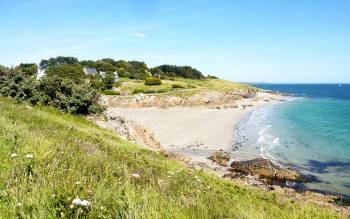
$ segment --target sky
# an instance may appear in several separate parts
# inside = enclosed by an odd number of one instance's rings
[[[150,68],[162,64],[191,65],[206,74],[215,75],[228,80],[243,82],[304,83],[350,83],[350,0],[196,0],[94,0],[62,0],[58,1],[48,0],[0,0],[0,63],[7,66],[16,65],[23,62],[38,62],[42,59],[59,56],[73,56],[82,60],[108,58],[145,61]]]

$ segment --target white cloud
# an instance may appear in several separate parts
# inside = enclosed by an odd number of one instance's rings
[[[133,32],[133,36],[140,38],[147,38],[147,36],[143,33],[139,32],[135,32],[134,34]]]

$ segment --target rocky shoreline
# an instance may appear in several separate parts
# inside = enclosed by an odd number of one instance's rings
[[[304,190],[296,190],[286,185],[295,182],[300,182],[305,180],[301,174],[291,169],[282,167],[266,159],[260,158],[250,160],[240,161],[233,160],[231,154],[225,150],[213,150],[205,159],[208,161],[197,160],[187,153],[183,153],[179,150],[174,152],[163,147],[160,142],[151,130],[127,117],[117,111],[107,110],[103,117],[90,117],[89,119],[93,121],[100,126],[106,128],[110,129],[126,139],[161,153],[170,158],[175,159],[189,167],[198,170],[206,170],[215,173],[221,177],[236,181],[240,183],[260,189],[277,193],[287,197],[310,202],[325,206],[331,206],[335,208],[339,211],[350,212],[349,207],[336,205],[339,197],[332,195],[327,195],[315,192]],[[233,150],[238,150],[241,145],[238,143],[233,145]],[[262,99],[266,102],[272,101],[275,99]],[[247,140],[242,137],[238,142]],[[212,104],[206,104],[206,107],[212,107]],[[246,97],[253,101],[254,97]],[[236,126],[235,130],[240,130]],[[279,99],[280,102],[285,99]]]

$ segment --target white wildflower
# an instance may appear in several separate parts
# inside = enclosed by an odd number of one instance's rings
[[[73,200],[72,203],[74,205],[81,205],[81,201],[82,202],[79,198],[77,198]]]
[[[136,178],[140,178],[140,175],[138,173],[134,173],[133,175],[132,173],[132,177]]]
[[[166,172],[171,175],[174,175],[175,173],[171,171]]]
[[[25,157],[28,159],[33,159],[34,157],[34,155],[32,154],[27,154]]]
[[[212,188],[209,186],[207,186],[207,189],[210,190]]]
[[[13,153],[9,156],[11,156],[11,158],[16,158],[18,155],[15,153]]]
[[[86,200],[82,200],[80,204],[81,206],[88,207],[90,204],[90,202]]]
[[[22,207],[22,203],[17,203],[16,206],[18,208]]]

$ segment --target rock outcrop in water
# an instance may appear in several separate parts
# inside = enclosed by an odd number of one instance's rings
[[[231,170],[233,174],[242,173],[240,174],[253,175],[258,175],[260,179],[261,178],[271,182],[276,181],[300,181],[301,179],[301,175],[297,172],[293,170],[281,168],[269,160],[268,159],[260,158],[256,158],[256,159],[244,161],[236,161],[232,162],[231,166]]]

